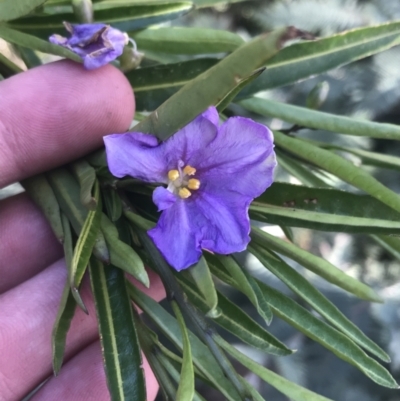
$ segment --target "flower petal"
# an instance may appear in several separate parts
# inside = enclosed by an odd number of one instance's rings
[[[114,60],[122,54],[124,47],[127,43],[128,39],[127,35],[117,29],[113,28],[108,25],[102,24],[75,24],[63,23],[71,36],[68,40],[58,35],[52,35],[49,39],[51,43],[58,44],[67,48],[79,55],[83,59],[84,67],[89,70],[98,68]]]
[[[190,202],[187,207],[190,220],[191,231],[201,233],[200,246],[203,249],[222,254],[228,254],[245,250],[246,247],[250,240],[250,221],[248,215],[248,209],[250,202],[249,198],[236,193],[226,197],[226,193],[214,194],[203,191],[199,192],[194,200]]]
[[[205,111],[201,114],[201,116],[207,119],[211,122],[216,126],[218,127],[219,123],[219,115],[217,109],[213,106],[211,106]]]
[[[148,232],[148,234],[169,264],[178,271],[186,268],[198,262],[202,253],[199,244],[199,238],[200,233],[192,232],[190,225],[190,221],[193,216],[189,215],[187,209],[187,203],[178,198],[173,206],[163,211],[156,227]]]
[[[167,163],[170,169],[176,169],[180,162],[185,162],[187,164],[196,163],[198,159],[201,159],[204,151],[215,138],[217,134],[217,127],[208,119],[202,116],[199,116],[194,120],[164,142],[161,145],[167,158]]]
[[[251,200],[263,193],[273,183],[273,175],[276,164],[273,141],[273,136],[270,130],[266,127],[249,119],[240,117],[234,117],[228,119],[219,129],[216,137],[202,153],[198,164],[190,164],[197,169],[196,177],[200,180],[203,191],[217,195],[224,193],[227,198],[236,192]]]
[[[102,30],[108,26],[101,23],[96,24],[67,24],[66,27],[69,30],[68,28],[72,29],[71,36],[69,40],[69,45],[74,46],[81,46],[86,44],[92,40],[95,36],[97,34]]]
[[[157,140],[154,136],[132,132],[134,133],[118,134],[109,135],[103,138],[105,143],[108,165],[111,172],[114,176],[121,178],[127,175],[134,177],[147,182],[160,182],[167,183],[167,175],[168,171],[163,150],[158,144]]]
[[[158,208],[158,211],[161,211],[167,209],[173,205],[177,200],[177,196],[165,188],[163,187],[157,187],[153,192],[152,199]]]

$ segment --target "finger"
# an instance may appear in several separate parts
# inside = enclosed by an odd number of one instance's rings
[[[132,90],[125,76],[117,69],[109,65],[93,71],[84,70],[82,65],[65,60],[38,67],[0,82],[0,187],[77,158],[100,146],[104,135],[114,132],[122,132],[128,128],[133,118],[134,102]]]
[[[0,202],[0,259],[2,262],[0,265],[0,294],[21,283],[27,280],[49,265],[62,257],[62,246],[56,239],[42,213],[25,194],[20,194],[15,196],[8,198]]]
[[[32,278],[0,296],[0,394],[8,401],[18,400],[52,373],[52,364],[51,333],[59,305],[61,295],[66,279],[66,269],[63,261],[59,261]],[[81,294],[84,302],[89,312],[89,316],[85,315],[81,310],[77,309],[68,334],[65,355],[66,360],[98,338],[98,331],[95,312],[89,284],[87,279],[83,284]],[[149,272],[151,286],[147,293],[155,299],[160,300],[164,295],[159,279],[154,274]]]
[[[62,369],[58,377],[52,377],[36,394],[31,401],[52,401],[56,400],[71,401],[110,401],[110,396],[107,388],[101,352],[100,344],[96,341],[90,345],[68,362]],[[145,374],[147,394],[147,401],[153,401],[157,395],[158,385],[153,373],[146,359],[143,357],[143,366]]]

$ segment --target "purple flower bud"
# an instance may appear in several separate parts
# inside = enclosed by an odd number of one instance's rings
[[[98,68],[114,60],[122,54],[124,47],[129,41],[127,34],[104,24],[72,24],[64,22],[65,29],[72,35],[69,39],[63,37],[57,34],[50,36],[49,41],[54,44],[60,45],[67,48],[77,54],[81,57],[85,68],[89,70]]]
[[[250,222],[247,210],[252,200],[260,195],[272,184],[274,171],[276,164],[272,132],[266,127],[247,118],[237,117],[230,118],[219,127],[217,109],[211,107],[166,141],[159,143],[154,136],[136,132],[110,135],[104,138],[109,169],[117,177],[131,176],[147,182],[165,183],[165,187],[157,187],[153,193],[153,201],[162,213],[156,227],[147,232],[169,264],[179,271],[192,265],[200,259],[202,250],[223,254],[228,254],[245,250],[250,240]]]

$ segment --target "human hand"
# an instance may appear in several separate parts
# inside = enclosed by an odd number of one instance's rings
[[[18,401],[48,377],[47,383],[32,397],[34,401],[74,400],[101,401],[110,399],[105,380],[94,307],[88,283],[84,282],[81,293],[89,312],[89,317],[77,308],[67,339],[65,362],[58,377],[52,377],[52,361],[51,334],[66,277],[66,270],[62,255],[62,248],[55,238],[43,215],[24,193],[0,202],[0,401]],[[135,105],[131,87],[124,76],[112,66],[106,66],[94,71],[86,71],[79,65],[65,60],[37,68],[0,82],[0,187],[52,168],[84,155],[102,145],[102,137],[109,133],[126,131],[132,121]],[[156,381],[146,361],[144,359],[148,401],[154,400],[158,389]],[[151,286],[147,293],[159,301],[164,295],[161,282],[149,271]]]

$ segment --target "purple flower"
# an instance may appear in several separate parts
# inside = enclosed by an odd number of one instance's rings
[[[64,23],[65,28],[72,36],[68,39],[56,34],[49,37],[50,42],[67,48],[77,54],[83,59],[84,67],[89,70],[98,68],[114,60],[122,54],[124,47],[129,41],[127,34],[104,24],[77,24],[75,25],[65,22]]]
[[[167,261],[178,271],[186,268],[197,262],[201,256],[202,249],[221,254],[228,254],[244,250],[249,242],[250,223],[248,213],[249,205],[254,198],[262,194],[273,183],[273,173],[276,165],[272,133],[268,128],[247,118],[237,117],[230,118],[219,127],[217,110],[211,106],[207,111],[198,117],[166,141],[161,143],[153,136],[135,132],[109,135],[104,138],[109,168],[113,175],[120,178],[128,175],[149,182],[165,183],[167,187],[159,186],[153,191],[153,200],[162,213],[156,227],[148,232],[150,236]]]

